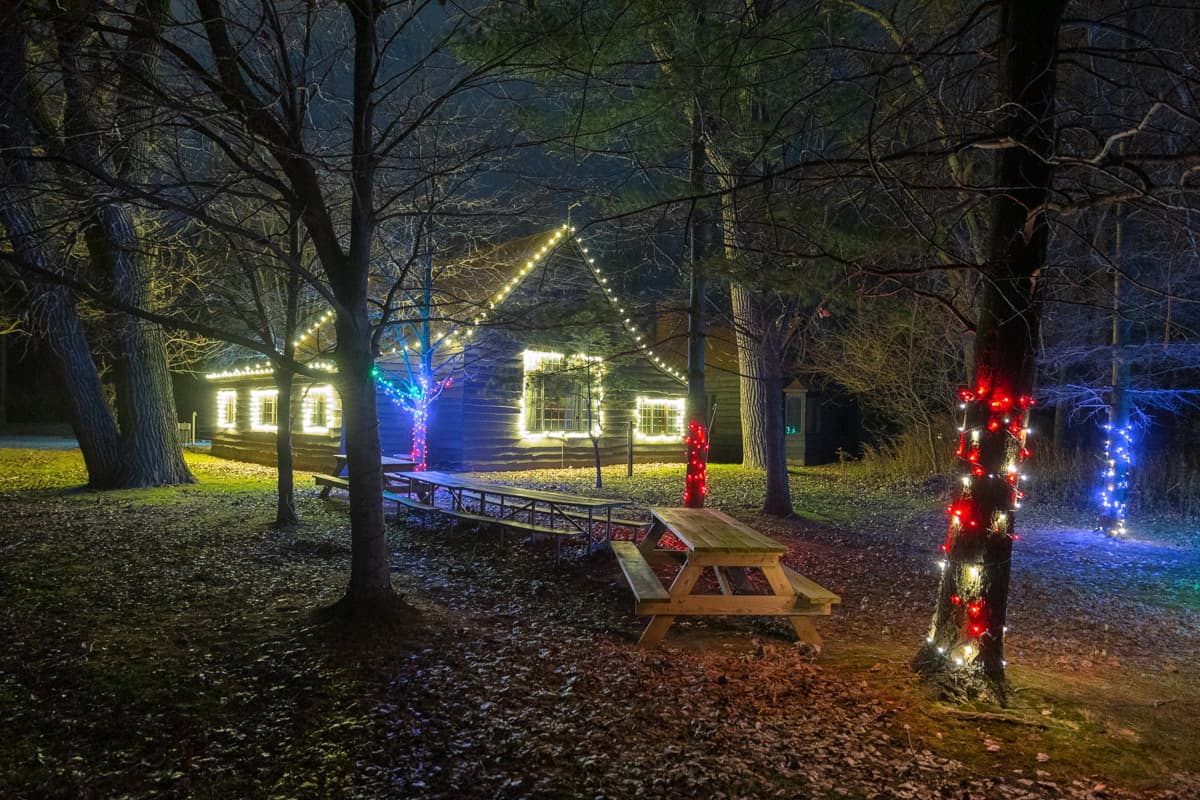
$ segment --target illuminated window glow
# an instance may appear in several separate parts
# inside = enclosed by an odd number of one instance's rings
[[[216,427],[224,429],[234,429],[236,422],[237,390],[219,390],[216,395]]]
[[[325,434],[335,427],[334,408],[334,391],[332,386],[328,385],[310,387],[305,393],[302,408],[302,432],[312,434]]]
[[[250,391],[250,416],[252,429],[256,431],[277,431],[277,413],[278,393],[276,389],[259,389]]]
[[[524,375],[520,419],[520,434],[524,439],[563,438],[580,438],[600,435],[603,425],[601,413],[603,367],[599,358],[580,355],[566,356],[560,353],[527,350],[523,353]],[[587,384],[590,375],[591,387]]]
[[[685,398],[667,398],[638,396],[636,400],[635,439],[642,442],[681,442],[684,437]]]

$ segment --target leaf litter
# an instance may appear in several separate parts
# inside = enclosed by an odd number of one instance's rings
[[[397,525],[391,531],[395,588],[422,610],[422,624],[408,635],[350,635],[315,624],[310,611],[339,597],[349,563],[344,505],[301,492],[302,526],[279,532],[264,525],[274,513],[269,470],[195,457],[201,486],[141,493],[77,494],[45,476],[22,484],[12,451],[0,451],[5,476],[0,549],[0,794],[6,797],[668,797],[957,798],[1188,798],[1200,796],[1200,782],[1182,769],[1151,787],[1122,789],[1093,773],[1072,774],[1040,739],[1022,762],[1018,740],[1089,725],[1040,706],[1016,727],[995,710],[943,709],[894,688],[906,672],[886,656],[856,669],[847,655],[855,645],[912,641],[924,623],[932,590],[927,566],[930,520],[867,499],[826,511],[821,519],[775,521],[727,508],[790,545],[789,563],[843,596],[845,606],[817,624],[829,645],[821,657],[793,642],[776,620],[679,621],[661,650],[645,651],[634,646],[642,624],[609,556],[578,554],[557,566],[546,543],[511,542],[502,550],[496,534],[467,529]],[[1048,670],[1064,659],[1110,669],[1180,665],[1172,678],[1191,681],[1197,635],[1194,616],[1154,601],[1152,565],[1124,577],[1100,603],[1077,558],[1062,558],[1049,532],[1022,538],[1029,555],[1014,580],[1014,617],[1021,619],[1020,658]],[[628,497],[656,503],[663,480],[625,486]],[[1167,624],[1174,614],[1176,630],[1165,647],[1145,647],[1152,626]],[[560,488],[577,476],[533,473],[511,479]],[[733,498],[753,498],[750,486],[730,490]],[[1162,554],[1128,554],[1146,565]],[[1156,569],[1159,577],[1177,568],[1167,560]]]

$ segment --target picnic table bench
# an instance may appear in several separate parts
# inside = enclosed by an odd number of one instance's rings
[[[638,643],[651,648],[660,642],[678,615],[775,615],[787,617],[799,638],[819,649],[821,640],[809,617],[830,614],[832,605],[840,602],[840,597],[781,563],[788,548],[715,509],[650,508],[653,522],[642,543],[612,542],[612,550],[635,597],[635,614],[652,616]],[[746,594],[749,585],[745,574],[746,569],[760,570],[773,594]],[[713,570],[719,594],[692,594],[704,570]],[[669,586],[663,585],[652,566],[661,564],[678,565],[679,569]],[[685,546],[686,550],[674,550],[658,546],[668,531]]]
[[[634,525],[636,521],[612,520],[612,509],[628,504],[624,499],[596,498],[559,492],[518,487],[434,471],[422,471],[393,476],[398,482],[397,489],[406,488],[409,499],[443,514],[466,521],[500,528],[518,530],[555,537],[556,559],[560,554],[562,537],[586,535],[590,553],[593,544],[593,528],[601,525],[610,540],[613,523]],[[439,493],[448,501],[439,505],[436,501]]]

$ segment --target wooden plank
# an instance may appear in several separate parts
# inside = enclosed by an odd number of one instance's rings
[[[795,612],[795,598],[791,596],[759,595],[697,595],[689,594],[678,598],[673,591],[670,599],[665,601],[650,601],[638,604],[638,614],[695,615],[709,615],[713,616],[732,615],[788,615]]]
[[[804,598],[810,603],[816,605],[840,604],[840,597],[834,593],[820,586],[810,579],[800,574],[786,565],[781,564],[782,569],[794,592],[799,596]]]
[[[510,529],[524,530],[529,532],[559,536],[566,536],[577,535],[579,531],[554,528],[511,519],[499,519],[494,517],[471,512],[451,510],[438,507],[438,511],[449,516],[484,525],[500,527]]]
[[[328,498],[331,488],[339,488],[349,490],[349,480],[335,476],[323,475],[316,475],[314,478],[315,485],[323,487],[319,495],[322,498]]]
[[[442,487],[467,489],[472,491],[571,506],[587,508],[608,508],[628,505],[630,501],[623,499],[590,497],[559,492],[531,489],[475,479],[464,476],[434,471],[406,474],[410,481],[430,484]]]
[[[764,568],[779,564],[780,554],[771,552],[758,552],[724,551],[718,550],[691,551],[689,562],[703,567],[752,567]]]
[[[384,499],[412,509],[428,512],[434,512],[442,510],[437,507],[429,504],[423,503],[415,499],[389,491],[383,491],[383,497]]]
[[[700,551],[732,553],[736,552],[787,553],[787,547],[714,509],[663,508],[651,508],[651,513],[692,550]]]
[[[664,601],[669,599],[669,594],[634,544],[624,541],[615,541],[611,543],[612,550],[638,604],[647,600]]]
[[[649,527],[653,522],[649,520],[633,520],[613,518],[610,523],[614,526],[636,528],[644,528]],[[585,513],[573,512],[557,512],[563,516],[576,519],[585,520],[589,519],[589,515]],[[603,524],[607,524],[608,520],[604,515],[598,514],[592,514],[591,519],[594,523]]]

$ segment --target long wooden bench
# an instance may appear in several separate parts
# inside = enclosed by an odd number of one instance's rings
[[[349,479],[328,475],[315,475],[314,480],[316,485],[322,487],[319,497],[324,498],[328,498],[331,489],[338,488],[349,491]]]
[[[668,601],[671,597],[635,544],[628,541],[615,540],[610,543],[612,551],[634,595],[636,603],[639,607],[642,602]],[[635,609],[636,613],[641,613],[640,610]]]
[[[462,511],[438,508],[438,512],[460,519],[477,523],[481,525],[522,530],[530,532],[554,535],[577,535],[579,531],[551,527],[512,518],[501,518],[468,511]]]
[[[610,521],[613,526],[626,527],[636,529],[649,528],[653,520],[639,520],[619,519],[615,518]],[[588,514],[575,512],[558,512],[563,516],[580,520],[589,520]],[[591,518],[592,522],[596,524],[607,524],[608,520],[604,515],[598,514],[593,514]]]
[[[402,507],[410,510],[419,512],[424,520],[428,514],[441,511],[437,507],[404,495],[385,490],[382,494],[384,500],[388,502],[392,502],[396,503],[396,518],[398,523]]]

